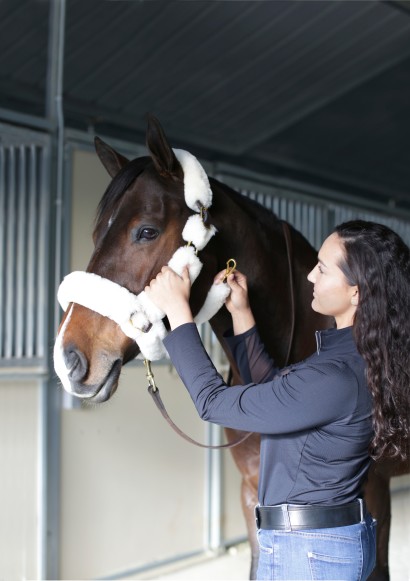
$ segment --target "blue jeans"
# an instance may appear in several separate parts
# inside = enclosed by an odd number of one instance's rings
[[[376,521],[369,515],[365,515],[361,523],[343,527],[305,530],[298,531],[268,530],[258,529],[259,559],[257,580],[308,581],[365,581],[371,573],[375,565],[376,555]]]

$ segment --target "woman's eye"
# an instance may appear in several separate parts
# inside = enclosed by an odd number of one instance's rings
[[[322,268],[320,264],[318,264],[317,267],[320,273],[324,272],[323,271]]]
[[[136,238],[137,241],[143,240],[147,240],[149,241],[153,240],[157,237],[159,233],[156,229],[148,227],[145,227],[140,229],[137,233]]]

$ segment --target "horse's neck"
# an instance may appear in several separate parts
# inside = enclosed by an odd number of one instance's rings
[[[292,311],[289,259],[292,265],[292,274],[294,285],[295,316],[297,323],[291,360],[301,359],[314,349],[314,330],[321,326],[319,317],[311,309],[312,290],[306,279],[307,274],[312,267],[316,258],[315,251],[301,235],[292,230],[290,246],[286,240],[282,222],[265,208],[230,191],[217,187],[215,199],[215,224],[218,229],[215,245],[221,269],[228,258],[235,258],[239,270],[246,273],[251,304],[260,334],[269,352],[280,364],[284,363],[291,338],[290,333],[290,323]],[[223,309],[211,322],[218,337],[231,325],[230,315]]]
[[[246,274],[251,297],[267,301],[272,294],[272,287],[268,284],[271,282],[283,287],[289,279],[288,264],[288,250],[283,228],[283,222],[267,209],[247,198],[223,186],[218,189],[215,198],[215,212],[212,216],[218,231],[215,237],[215,245],[218,262],[218,266],[222,269],[227,259],[232,258],[236,260],[238,270]]]
[[[262,206],[224,186],[218,183],[213,187],[215,194],[214,203],[211,209],[212,219],[216,226],[218,231],[216,238],[217,255],[222,268],[230,252],[237,262],[238,269],[246,273],[251,284],[256,280],[260,272],[267,268],[280,272],[285,266],[285,262],[277,258],[285,248],[285,241],[281,221],[272,213]],[[273,247],[278,252],[272,252]]]

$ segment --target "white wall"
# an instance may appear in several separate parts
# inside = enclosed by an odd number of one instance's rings
[[[40,518],[38,496],[39,492],[38,456],[39,434],[39,415],[40,387],[34,382],[29,380],[8,382],[3,380],[0,383],[0,464],[1,468],[0,487],[1,508],[0,513],[0,579],[7,581],[38,578],[39,557],[38,552],[38,524]]]

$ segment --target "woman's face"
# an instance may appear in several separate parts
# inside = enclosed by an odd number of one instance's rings
[[[344,246],[342,241],[336,233],[332,233],[324,242],[318,254],[318,263],[308,276],[308,280],[314,284],[313,293],[312,309],[322,314],[335,317],[337,328],[343,328],[352,325],[358,302],[358,287],[349,285],[339,265],[344,257]]]

